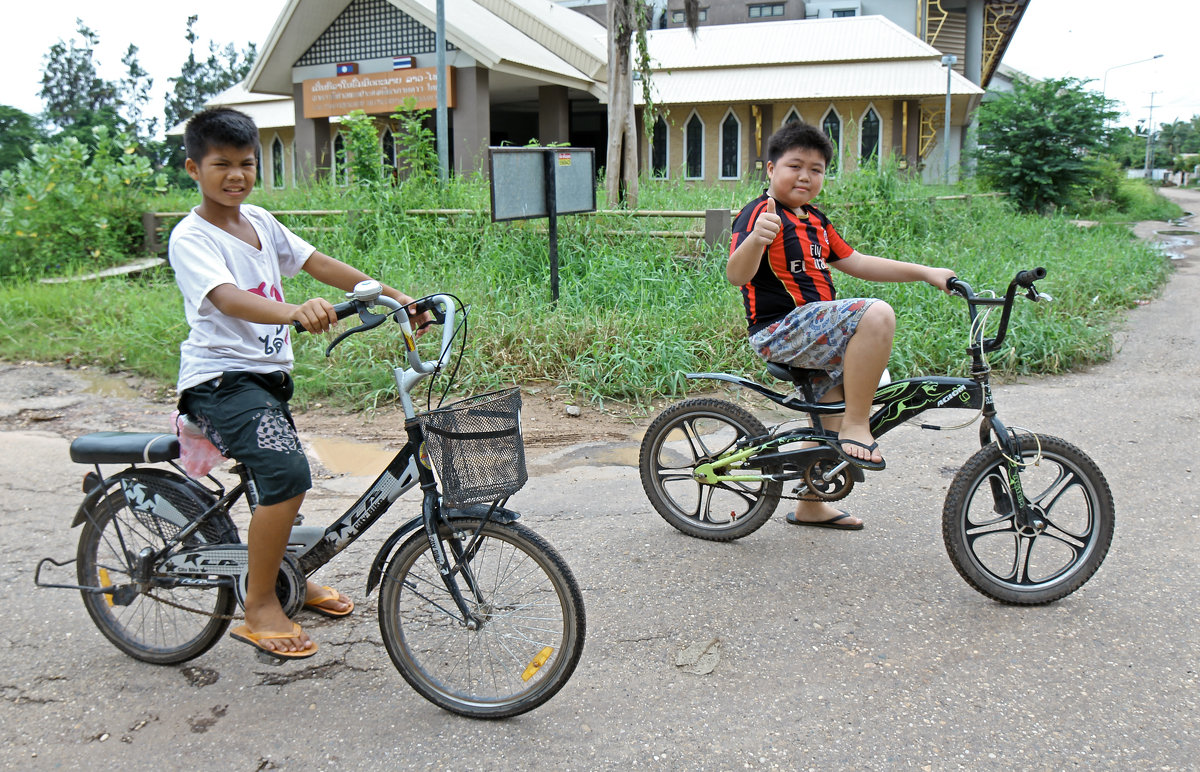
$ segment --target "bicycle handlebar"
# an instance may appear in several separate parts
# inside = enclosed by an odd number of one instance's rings
[[[1043,266],[1032,269],[1018,271],[1002,298],[986,297],[978,297],[968,283],[953,276],[947,283],[948,290],[963,297],[968,303],[969,314],[973,330],[977,315],[976,306],[1003,306],[1002,313],[996,336],[990,339],[983,339],[983,330],[979,330],[979,341],[977,345],[973,335],[971,351],[978,349],[979,354],[995,351],[1002,345],[1008,329],[1011,311],[1018,286],[1028,290],[1027,297],[1036,302],[1050,297],[1037,292],[1034,282],[1045,277],[1048,273]]]
[[[352,291],[347,293],[348,300],[332,306],[339,321],[349,316],[357,314],[363,323],[340,334],[327,348],[325,353],[328,357],[334,348],[349,336],[378,326],[390,317],[395,319],[400,326],[404,340],[407,358],[411,369],[420,374],[428,374],[443,366],[450,355],[450,345],[456,330],[456,306],[453,298],[445,294],[430,295],[406,305],[382,294],[382,286],[376,280],[365,280],[358,283]],[[435,318],[428,324],[441,324],[443,328],[440,352],[437,360],[423,361],[417,350],[413,328],[407,310],[410,306],[414,309],[413,315],[431,312]],[[389,308],[389,313],[379,314],[370,310],[374,305]],[[306,331],[300,323],[292,321],[293,327],[298,334]]]

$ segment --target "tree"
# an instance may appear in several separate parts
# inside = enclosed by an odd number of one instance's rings
[[[86,142],[92,141],[92,127],[105,125],[112,126],[119,125],[118,105],[118,89],[114,84],[99,77],[95,59],[95,48],[99,41],[98,35],[77,19],[77,32],[83,42],[72,39],[68,42],[60,40],[53,45],[44,59],[45,64],[40,95],[45,107],[44,113],[46,121],[59,133],[78,138]]]
[[[0,104],[0,171],[14,168],[20,161],[29,158],[34,144],[46,138],[36,118],[14,107]]]
[[[650,94],[650,63],[646,43],[646,34],[650,17],[650,8],[645,0],[609,0],[607,4],[608,53],[608,148],[606,158],[606,193],[611,206],[620,203],[636,208],[638,192],[637,134],[633,106],[633,45],[636,34],[638,68],[644,95]],[[688,27],[694,34],[699,21],[699,0],[685,0],[684,7]],[[649,115],[653,107],[645,99],[646,126],[653,125]]]
[[[155,134],[158,118],[146,116],[146,108],[150,101],[150,93],[153,86],[153,79],[140,65],[137,58],[138,48],[131,43],[121,61],[126,68],[125,75],[117,85],[117,91],[125,112],[128,133],[142,140],[148,140]]]
[[[975,153],[980,177],[994,187],[1008,192],[1019,206],[1026,211],[1044,212],[1070,203],[1085,193],[1098,161],[1097,152],[1103,148],[1106,134],[1105,123],[1117,115],[1112,102],[1086,87],[1086,81],[1069,78],[1033,82],[1018,78],[1013,84],[1014,90],[980,106],[979,114],[979,147]]]
[[[238,52],[232,43],[219,50],[215,42],[210,41],[208,57],[202,61],[197,59],[195,45],[198,38],[193,28],[199,16],[193,15],[188,18],[185,38],[189,45],[189,52],[178,77],[170,78],[171,90],[167,97],[165,110],[166,126],[172,127],[202,109],[207,100],[243,80],[249,72],[256,57],[256,47],[252,42],[245,51]]]

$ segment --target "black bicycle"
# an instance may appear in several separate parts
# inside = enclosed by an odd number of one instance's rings
[[[878,388],[869,427],[876,438],[929,409],[964,408],[981,411],[980,448],[957,472],[946,495],[942,515],[943,537],[951,562],[966,581],[979,592],[1004,603],[1033,605],[1059,600],[1085,584],[1104,561],[1114,532],[1114,505],[1109,485],[1098,466],[1081,449],[1058,437],[1009,429],[997,418],[986,355],[1003,345],[1018,288],[1034,301],[1050,299],[1034,286],[1047,272],[1042,268],[1018,272],[1002,298],[978,296],[966,282],[952,278],[949,289],[967,301],[970,330],[970,378],[927,376],[891,382]],[[687,377],[728,382],[753,391],[781,406],[807,415],[808,426],[792,420],[769,428],[743,408],[720,399],[691,398],[668,407],[651,422],[641,446],[639,464],[642,485],[653,507],[670,525],[691,536],[722,542],[751,535],[770,518],[781,498],[837,501],[847,496],[864,473],[838,453],[836,433],[823,428],[821,416],[843,412],[845,403],[817,403],[810,384],[811,371],[768,363],[770,374],[795,386],[790,394],[779,393],[748,379],[722,373],[690,373]],[[987,317],[992,307],[1003,308],[994,337],[986,337]],[[784,483],[795,485],[791,496],[783,496]]]
[[[375,524],[402,493],[419,484],[423,492],[422,512],[396,529],[385,541],[368,572],[366,593],[379,586],[379,626],[386,649],[403,678],[424,697],[448,711],[475,718],[501,718],[524,713],[546,702],[566,684],[581,657],[586,627],[581,590],[564,560],[542,537],[516,522],[520,515],[504,504],[527,480],[520,424],[520,392],[515,388],[474,397],[418,414],[411,398],[416,385],[448,366],[457,332],[463,332],[458,355],[465,344],[466,311],[443,293],[417,301],[418,313],[429,311],[443,331],[438,359],[425,362],[419,354],[408,315],[372,281],[362,283],[336,307],[339,320],[357,313],[361,324],[339,335],[326,352],[348,337],[396,319],[410,366],[393,369],[405,415],[406,444],[360,498],[329,526],[294,526],[277,583],[277,593],[289,617],[302,609],[307,578]],[[178,464],[179,442],[175,435],[105,432],[78,437],[71,445],[72,461],[95,465],[82,484],[85,495],[71,526],[83,526],[75,561],[41,560],[34,578],[39,586],[78,589],[94,623],[113,644],[132,657],[155,664],[177,664],[201,655],[219,641],[244,598],[247,552],[229,511],[243,496],[252,511],[258,502],[244,466],[233,465],[239,482],[228,491],[211,475],[204,484],[187,476]],[[42,568],[76,563],[77,585],[42,582]],[[101,464],[127,465],[111,475],[101,471]]]

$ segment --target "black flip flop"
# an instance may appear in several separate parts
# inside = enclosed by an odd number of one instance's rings
[[[829,519],[822,521],[804,521],[796,519],[794,513],[787,515],[786,522],[793,525],[827,528],[838,530],[862,530],[864,526],[861,522],[857,524],[844,524],[839,522],[851,516],[848,512],[839,510],[839,514]]]
[[[865,470],[876,471],[886,468],[886,461],[874,462],[869,460],[857,458],[848,454],[843,450],[842,445],[847,444],[855,445],[865,449],[870,452],[875,451],[878,447],[878,441],[869,445],[850,439],[839,439],[834,442],[834,448],[845,461]]]

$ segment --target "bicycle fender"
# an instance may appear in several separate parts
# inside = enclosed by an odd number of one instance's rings
[[[381,580],[384,568],[397,546],[403,539],[423,526],[422,518],[418,516],[409,520],[393,532],[384,542],[372,563],[368,576],[366,593],[368,596]],[[492,505],[485,503],[468,506],[462,509],[447,510],[444,514],[446,519],[451,521],[464,518],[483,519]],[[497,522],[510,523],[520,518],[520,513],[506,508],[497,506],[492,512],[490,519]]]
[[[138,480],[153,480],[155,487],[166,489],[185,500],[191,500],[202,511],[207,510],[216,501],[216,497],[210,492],[177,473],[162,469],[130,467],[94,484],[90,487],[71,524],[73,528],[87,521],[90,513],[104,496],[119,485],[129,496],[131,491],[142,491],[144,487]],[[182,527],[190,523],[189,519],[164,501],[164,507],[158,514]],[[145,505],[153,508],[160,496],[150,493]],[[89,474],[84,482],[90,482],[96,479],[94,474]]]

